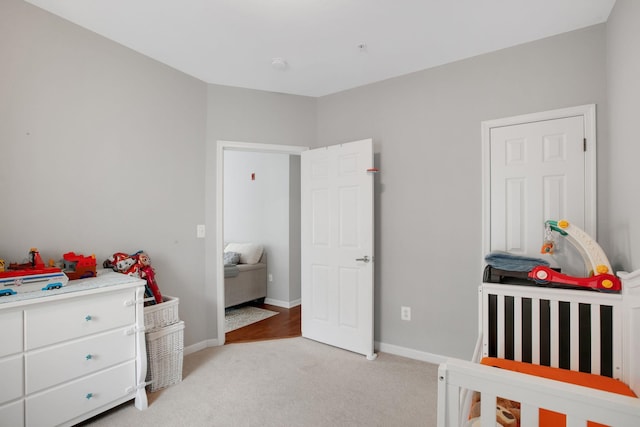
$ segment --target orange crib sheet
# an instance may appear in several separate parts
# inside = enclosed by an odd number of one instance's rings
[[[607,377],[563,369],[537,365],[509,360],[489,357],[486,357],[481,360],[480,364],[506,369],[512,371],[564,382],[633,397],[637,397],[633,391],[625,384],[620,381]],[[544,409],[540,409],[539,416],[539,427],[557,427],[566,425],[566,415]],[[605,427],[600,423],[588,422],[588,427]]]

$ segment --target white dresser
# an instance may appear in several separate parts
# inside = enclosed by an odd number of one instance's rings
[[[145,380],[147,366],[144,333],[143,299],[145,281],[108,271],[95,278],[72,281],[63,289],[0,297],[0,400],[0,427],[42,427],[75,424],[131,399],[135,399],[135,406],[141,410],[147,407]]]

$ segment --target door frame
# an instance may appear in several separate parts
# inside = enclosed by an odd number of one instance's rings
[[[216,281],[217,321],[217,331],[218,345],[223,345],[225,342],[224,321],[225,323],[224,278],[224,261],[222,256],[224,249],[224,151],[226,150],[297,155],[309,149],[309,147],[245,142],[218,140],[216,148],[216,239],[215,248],[216,258],[215,262],[216,268]],[[210,265],[210,257],[207,257],[207,265]]]
[[[484,267],[484,255],[490,253],[491,219],[491,196],[490,189],[491,175],[490,152],[491,132],[492,128],[580,116],[584,118],[584,133],[586,140],[585,167],[585,231],[596,239],[597,233],[597,206],[596,195],[597,191],[596,168],[596,104],[588,104],[579,106],[534,113],[486,121],[481,122],[482,142],[482,239],[483,257],[482,264]]]

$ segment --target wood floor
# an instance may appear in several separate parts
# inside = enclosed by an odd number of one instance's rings
[[[238,343],[283,338],[287,338],[301,336],[301,306],[299,306],[289,309],[266,304],[257,304],[251,304],[256,307],[279,312],[279,314],[242,328],[226,333],[225,338],[225,344]]]

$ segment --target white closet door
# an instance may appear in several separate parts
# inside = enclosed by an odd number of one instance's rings
[[[540,256],[540,249],[544,236],[544,222],[549,219],[567,219],[581,228],[585,228],[585,128],[583,116],[570,117],[491,128],[490,136],[490,249],[531,256]]]

